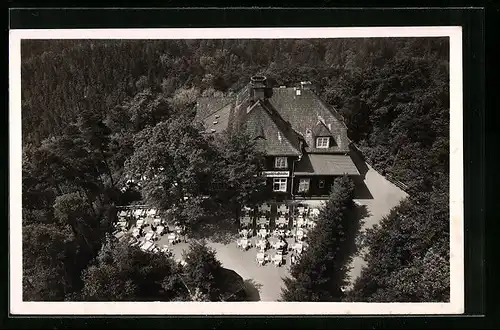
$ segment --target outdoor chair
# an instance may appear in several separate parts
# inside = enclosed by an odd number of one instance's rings
[[[263,253],[259,253],[258,255],[257,253],[256,259],[257,263],[262,266],[263,264],[264,266],[265,260],[265,255]]]

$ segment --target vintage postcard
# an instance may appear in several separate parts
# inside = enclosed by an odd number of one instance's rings
[[[10,309],[14,315],[71,315],[262,314],[285,315],[456,314],[464,312],[464,264],[462,56],[462,27],[416,27],[139,29],[11,30],[9,50],[10,196]]]

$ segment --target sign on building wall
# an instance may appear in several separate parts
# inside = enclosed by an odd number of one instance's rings
[[[262,175],[266,177],[289,177],[289,171],[266,171],[262,172]]]

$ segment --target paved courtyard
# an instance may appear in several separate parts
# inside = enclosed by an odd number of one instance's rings
[[[282,278],[288,275],[288,264],[278,267],[274,266],[271,262],[263,266],[259,266],[256,261],[257,248],[253,247],[247,251],[243,251],[237,248],[236,243],[236,234],[233,243],[226,244],[208,241],[208,245],[216,250],[217,254],[217,258],[221,261],[223,267],[231,269],[238,273],[245,281],[249,290],[253,292],[252,300],[259,301],[276,301],[280,298],[281,287],[283,283]],[[170,247],[176,259],[181,257],[182,251],[188,247],[188,243],[183,242]],[[265,252],[269,255],[273,256],[277,250],[271,249]],[[286,263],[289,263],[290,254],[285,256]],[[164,237],[157,245],[163,244]],[[292,239],[289,243],[291,246]]]
[[[288,275],[289,264],[276,268],[271,262],[264,266],[258,266],[255,259],[257,251],[255,247],[247,251],[242,251],[236,247],[237,233],[230,243],[219,243],[208,241],[209,245],[217,251],[217,257],[224,267],[234,270],[246,281],[249,287],[253,287],[255,294],[254,300],[267,301],[277,301],[280,296],[281,288],[283,284],[282,278]],[[360,232],[370,228],[381,220],[383,216],[387,215],[390,209],[397,205],[399,201],[408,196],[402,190],[388,181],[371,167],[367,166],[363,182],[357,185],[362,191],[357,194],[356,202],[361,205],[365,205],[368,213],[364,219]],[[358,253],[353,260],[350,275],[352,281],[360,275],[361,269],[365,263],[362,257]],[[174,258],[180,258],[183,250],[187,247],[187,243],[182,242],[173,246]],[[315,200],[302,201],[314,207],[319,207],[323,201]],[[267,250],[266,254],[273,255],[275,251]],[[289,262],[288,254],[285,261]],[[161,240],[158,245],[164,244]]]
[[[368,214],[362,221],[363,223],[360,230],[361,233],[367,229],[372,227],[376,224],[380,222],[383,217],[387,215],[391,209],[399,204],[399,202],[408,196],[405,192],[395,185],[390,182],[383,176],[367,164],[367,170],[363,181],[369,193],[370,194],[359,194],[363,196],[354,200],[359,204],[366,206]],[[360,275],[362,267],[366,264],[362,257],[362,253],[358,253],[352,260],[350,275],[351,283]]]

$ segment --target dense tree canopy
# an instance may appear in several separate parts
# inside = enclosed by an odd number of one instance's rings
[[[260,153],[245,136],[232,136],[211,140],[199,134],[192,124],[196,97],[232,95],[246,85],[253,74],[262,73],[275,85],[286,85],[309,79],[324,102],[337,109],[347,123],[349,137],[361,150],[367,161],[382,173],[407,185],[411,196],[368,234],[368,265],[349,297],[356,300],[446,300],[449,293],[449,254],[448,239],[449,95],[448,40],[444,38],[368,38],[360,39],[203,40],[23,40],[22,45],[23,227],[23,249],[25,294],[29,299],[48,300],[70,299],[83,288],[82,273],[97,277],[118,272],[105,263],[94,262],[114,216],[114,206],[140,199],[165,208],[178,204],[178,215],[189,223],[223,206],[234,209],[236,204],[265,198],[259,188]],[[123,184],[135,174],[147,177],[140,188],[121,191]],[[136,282],[119,287],[127,294],[136,290]],[[376,255],[399,255],[391,251],[400,251],[399,260]],[[432,269],[423,267],[427,262],[440,266]],[[197,299],[208,299],[201,290]],[[419,278],[419,286],[412,285]]]
[[[348,232],[349,225],[354,222],[354,205],[353,201],[354,185],[347,176],[335,180],[329,199],[321,208],[316,227],[307,235],[312,238],[307,249],[300,257],[298,262],[291,267],[291,278],[284,278],[285,286],[282,292],[282,300],[287,301],[340,301],[343,297],[342,287],[346,284],[347,264],[346,251],[348,238],[354,234]]]
[[[377,225],[367,233],[366,239],[369,250],[366,260],[368,265],[357,280],[352,291],[348,294],[348,300],[386,302],[394,301],[409,302],[440,302],[449,300],[450,271],[449,266],[449,211],[447,201],[442,199],[441,195],[434,193],[425,200],[417,202],[414,197],[404,201]]]
[[[221,283],[222,267],[220,262],[216,257],[216,252],[207,246],[205,242],[201,241],[194,241],[191,242],[188,250],[184,253],[183,257],[186,263],[184,267],[184,275],[186,284],[195,295],[195,292],[198,300],[219,301],[224,288],[224,283]]]
[[[239,210],[239,205],[256,205],[268,198],[265,183],[266,179],[259,175],[264,168],[264,158],[265,154],[260,150],[252,139],[243,132],[240,133],[224,134],[218,137],[214,143],[219,156],[215,165],[216,171],[214,179],[215,183],[212,187],[216,190],[213,195],[222,203],[226,206],[232,206]]]
[[[213,168],[213,160],[216,156],[211,145],[190,122],[187,117],[177,117],[159,123],[155,126],[146,128],[136,135],[136,140],[134,144],[134,152],[126,164],[126,170],[130,179],[134,179],[140,182],[144,199],[149,204],[165,210],[175,206],[182,215],[183,210],[197,204],[196,197],[201,197],[203,188],[206,183],[205,178],[210,175]],[[189,222],[197,219],[182,219]],[[200,218],[205,212],[197,213]],[[204,211],[201,206],[198,211]]]
[[[138,247],[130,247],[127,241],[119,242],[108,240],[102,247],[94,262],[82,274],[84,286],[81,292],[81,299],[87,301],[169,301],[186,299],[188,294],[181,277],[181,267],[170,257],[161,253],[149,253],[141,251]]]

